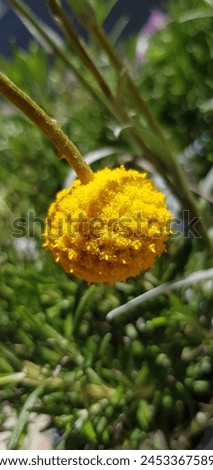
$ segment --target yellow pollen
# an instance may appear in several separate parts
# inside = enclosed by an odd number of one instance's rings
[[[165,243],[171,231],[169,225],[172,217],[166,206],[165,195],[158,191],[153,182],[148,178],[146,173],[140,173],[135,170],[127,170],[122,166],[114,169],[105,168],[95,173],[93,180],[86,184],[82,184],[79,180],[75,181],[70,188],[62,190],[57,194],[56,199],[49,208],[44,236],[45,241],[43,245],[47,250],[51,251],[55,261],[61,263],[65,271],[72,273],[79,278],[89,282],[113,284],[117,281],[125,281],[128,277],[138,275],[141,271],[153,267],[156,256],[160,255],[165,249]],[[63,221],[63,233],[58,229]],[[69,216],[69,227],[66,221]]]
[[[155,253],[156,249],[155,251],[155,245],[154,244],[150,244],[149,247],[152,252]]]

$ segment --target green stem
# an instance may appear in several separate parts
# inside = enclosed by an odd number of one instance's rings
[[[59,158],[66,158],[69,164],[73,167],[82,183],[86,184],[93,179],[93,173],[83,159],[83,158],[79,151],[69,138],[65,135],[57,123],[48,116],[28,95],[21,90],[10,80],[0,72],[0,92],[6,97],[18,108],[38,127],[39,127],[46,136],[53,144],[58,151]]]
[[[126,127],[126,130],[134,146],[145,154],[147,160],[152,162],[161,172],[162,176],[165,176],[157,161],[157,158],[149,149],[144,142],[141,136],[134,128],[134,124],[131,118],[117,97],[113,93],[111,89],[93,60],[88,53],[86,49],[82,44],[75,30],[58,0],[48,0],[48,4],[55,18],[59,20],[63,31],[70,43],[72,47],[81,59],[84,64],[93,76],[104,95],[106,99],[104,104],[110,112],[120,123]],[[169,185],[172,186],[168,178]]]
[[[43,390],[43,385],[39,385],[35,390],[34,389],[28,397],[18,417],[18,418],[11,435],[8,446],[8,450],[14,450],[17,446],[21,435],[28,421],[29,414],[38,399],[38,397],[42,394]]]
[[[124,124],[129,124],[129,118],[127,114],[122,113],[121,109],[115,113],[114,107],[118,108],[118,103],[115,104],[115,98],[107,87],[106,82],[104,85],[104,90],[107,90],[107,98],[111,98],[107,104],[103,96],[98,93],[66,56],[63,51],[53,40],[48,34],[40,23],[39,19],[25,6],[21,0],[9,0],[11,5],[18,11],[20,15],[27,19],[51,48],[54,52],[76,76],[77,78],[95,99],[99,101],[117,118]],[[175,188],[166,173],[166,169],[164,165],[160,164],[145,145],[141,137],[136,135],[135,131],[131,128],[126,130],[126,131],[134,145],[136,143],[139,151],[142,149],[149,161],[151,161],[166,180],[171,189],[175,192]],[[118,59],[116,54],[113,52],[113,48],[111,48],[109,42],[108,48],[112,53],[112,57],[115,56],[114,61],[116,65]],[[54,14],[59,14],[59,9],[55,10],[53,5],[49,1],[50,7]],[[72,45],[74,46],[76,39],[78,40],[78,36],[72,34]],[[80,53],[82,60],[85,59],[85,50],[83,57],[81,53],[83,49],[81,45],[81,50],[78,46],[78,53]],[[100,83],[103,85],[103,78]],[[65,14],[62,19],[65,17]],[[90,63],[91,65],[91,58]],[[96,77],[97,79],[97,72]]]
[[[169,165],[159,157],[152,153],[144,142],[140,134],[140,129],[135,128],[133,120],[118,97],[114,95],[105,79],[91,57],[80,41],[76,32],[69,20],[66,13],[61,6],[59,0],[47,0],[54,15],[60,20],[62,27],[72,46],[86,67],[94,77],[105,99],[98,98],[108,109],[126,128],[129,139],[139,152],[142,150],[147,160],[152,162],[177,196],[181,202],[183,206],[191,212],[191,216],[199,219],[196,227],[202,237],[204,242],[209,246],[210,244],[204,222],[200,216],[196,202],[188,187],[188,183],[184,173],[177,161],[168,141],[164,135],[163,131],[146,104],[128,73],[126,71],[126,90],[131,97],[141,113],[146,119],[152,129],[165,145],[168,157]],[[123,64],[110,42],[101,26],[96,21],[95,14],[86,0],[77,3],[70,0],[77,17],[86,26],[89,31],[96,39],[102,50],[104,50],[109,58],[112,65],[119,77],[124,70]],[[89,176],[85,182],[91,179],[91,171]],[[17,0],[11,0],[13,3]]]
[[[110,100],[112,97],[112,93],[110,88],[97,67],[88,53],[83,46],[76,32],[68,18],[66,13],[60,5],[59,0],[47,0],[48,4],[51,10],[53,15],[60,23],[61,27],[68,39],[71,45],[76,51],[79,56],[82,60],[86,67],[93,75],[100,87],[105,96]]]
[[[84,314],[84,308],[88,301],[95,292],[96,288],[96,285],[92,285],[90,286],[89,286],[81,298],[75,311],[74,318],[73,331],[73,335],[76,335],[78,328],[81,322],[82,318]]]
[[[52,50],[65,64],[75,75],[85,88],[89,91],[90,95],[98,101],[112,114],[116,117],[121,116],[121,110],[116,113],[112,107],[113,103],[115,105],[115,99],[108,86],[99,72],[96,66],[92,63],[92,74],[97,79],[101,89],[106,93],[100,95],[97,90],[92,87],[91,85],[67,57],[64,52],[54,41],[48,34],[39,20],[21,0],[8,0],[14,9],[30,23],[51,48]],[[67,31],[67,22],[63,25],[65,32],[71,41],[73,48],[76,49],[76,43],[77,45],[77,52],[85,65],[91,65],[93,59],[88,58],[88,54],[79,41],[78,37],[72,27],[71,37],[68,35],[71,31],[70,23]],[[55,16],[61,14],[61,10],[55,2],[49,2],[49,6]],[[122,123],[128,123],[128,114],[122,114]],[[61,22],[65,22],[66,14],[62,15]],[[144,151],[143,143],[140,142],[139,148],[143,147]],[[106,104],[105,95],[109,100]],[[141,139],[137,139],[138,143]],[[154,159],[150,158],[151,162]]]
[[[85,89],[87,89],[91,96],[96,100],[100,100],[100,97],[98,93],[91,85],[86,79],[79,69],[72,62],[66,55],[61,47],[59,47],[52,37],[46,32],[45,28],[45,24],[42,24],[38,18],[32,12],[21,0],[9,0],[9,2],[14,9],[20,16],[24,18],[34,27],[41,37],[47,44],[55,55],[57,57],[64,62],[67,67],[71,70]]]
[[[96,70],[95,77],[102,91],[107,91],[101,94],[95,89],[91,85],[67,57],[61,48],[59,48],[45,30],[37,17],[25,6],[21,0],[10,0],[11,5],[18,11],[20,15],[27,19],[51,48],[54,52],[76,76],[82,84],[96,100],[100,102],[118,121],[127,126],[125,130],[137,152],[140,156],[142,150],[148,161],[151,161],[162,175],[172,189],[175,193],[175,188],[166,173],[165,165],[160,164],[144,143],[142,138],[135,131],[128,115],[121,107],[109,88],[106,83],[103,82],[103,78],[99,71],[97,74],[97,68],[94,63],[91,71],[94,77],[94,70]],[[72,29],[71,42],[73,48],[77,50],[77,54],[81,57],[82,61],[85,65],[91,64],[91,58],[88,59],[88,54],[79,42],[78,37]],[[65,21],[66,15],[61,10],[55,2],[49,2],[49,6],[56,17],[60,14],[60,19],[67,36],[69,36],[70,29]],[[101,76],[101,82],[98,80]],[[77,41],[77,48],[76,47],[76,39]]]
[[[83,0],[82,3],[77,3],[73,0],[70,0],[71,5],[79,21],[95,40],[100,47],[106,54],[119,79],[125,70],[126,85],[125,85],[127,94],[131,97],[134,103],[152,129],[163,143],[167,152],[169,163],[169,167],[165,162],[159,161],[154,155],[154,161],[152,153],[149,151],[149,160],[153,162],[162,175],[160,167],[163,163],[163,178],[167,175],[166,179],[170,186],[181,201],[183,206],[191,212],[191,216],[198,218],[197,228],[204,241],[207,246],[212,247],[207,234],[207,230],[200,214],[195,200],[189,188],[187,180],[183,171],[179,164],[167,138],[166,138],[162,129],[150,110],[132,79],[110,41],[101,25],[97,21],[95,12],[87,0]],[[138,132],[135,132],[135,137],[144,152],[145,144],[138,134]]]
[[[129,96],[131,96],[137,108],[143,115],[150,126],[161,139],[164,143],[167,148],[168,146],[168,142],[164,135],[160,126],[135,85],[125,66],[116,51],[105,32],[103,28],[98,22],[96,18],[96,14],[87,0],[85,0],[78,5],[75,0],[70,0],[73,10],[82,26],[86,29],[105,53],[119,78],[125,70],[126,86],[126,90]]]
[[[17,373],[1,375],[0,378],[0,385],[1,387],[5,385],[12,384],[12,383],[15,384],[21,382],[25,379],[25,375],[27,375],[23,372],[19,372]]]

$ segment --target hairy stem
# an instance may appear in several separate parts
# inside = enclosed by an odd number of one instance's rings
[[[93,179],[93,173],[85,162],[79,151],[69,138],[64,133],[56,122],[49,117],[28,95],[21,90],[10,80],[0,72],[0,92],[6,97],[18,108],[38,127],[39,127],[49,140],[56,147],[60,159],[64,157],[71,166],[72,166],[82,183],[86,184]]]
[[[65,54],[63,50],[59,47],[46,30],[41,22],[21,0],[9,0],[11,4],[21,17],[25,19],[31,24],[50,47],[55,55],[59,57],[65,64],[75,75],[82,85],[89,91],[90,95],[110,112],[119,122],[125,126],[125,131],[137,154],[141,155],[141,150],[147,159],[147,160],[153,163],[156,168],[162,175],[175,194],[175,187],[169,176],[167,174],[167,169],[164,162],[163,166],[145,144],[140,134],[136,132],[129,116],[123,107],[121,107],[119,101],[113,94],[101,75],[96,66],[79,40],[78,36],[72,26],[68,21],[66,16],[58,3],[53,0],[48,1],[51,10],[55,17],[60,18],[61,25],[65,33],[69,39],[74,50],[81,59],[83,64],[87,67],[93,63],[92,70],[89,66],[89,72],[92,74],[100,88],[100,92],[94,87],[91,84]]]

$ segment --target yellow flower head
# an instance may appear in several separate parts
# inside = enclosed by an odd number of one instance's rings
[[[122,166],[113,170],[106,168],[95,173],[93,180],[86,184],[82,184],[79,180],[75,181],[69,189],[64,189],[58,193],[55,201],[50,206],[44,235],[45,239],[44,247],[52,252],[55,261],[60,263],[67,272],[73,273],[79,278],[84,279],[89,282],[102,283],[106,282],[112,285],[117,281],[122,281],[131,276],[136,276],[140,271],[152,267],[156,256],[162,253],[165,249],[164,244],[170,232],[169,223],[171,219],[171,215],[166,206],[165,195],[159,192],[152,181],[148,178],[146,173],[140,173],[135,170],[127,170]]]

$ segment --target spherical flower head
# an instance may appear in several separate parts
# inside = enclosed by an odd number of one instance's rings
[[[69,189],[65,189],[59,192],[49,209],[44,236],[45,240],[44,247],[52,252],[55,261],[60,263],[66,271],[89,282],[113,284],[117,281],[122,281],[131,276],[135,276],[142,271],[154,266],[155,257],[165,251],[165,242],[171,232],[169,226],[172,217],[166,206],[165,195],[159,192],[152,181],[148,178],[146,173],[140,173],[135,170],[127,170],[122,166],[115,169],[106,168],[94,173],[94,179],[87,184],[82,184],[79,180],[75,181]]]

